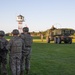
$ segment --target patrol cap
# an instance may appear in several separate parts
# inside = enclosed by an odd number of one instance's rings
[[[24,32],[28,32],[29,30],[29,28],[28,27],[24,27],[23,30]]]
[[[13,36],[14,35],[18,35],[19,34],[19,30],[15,29],[12,31]]]
[[[5,32],[1,30],[0,31],[0,36],[5,36]]]

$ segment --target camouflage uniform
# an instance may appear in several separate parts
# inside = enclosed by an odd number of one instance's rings
[[[23,32],[20,36],[24,41],[25,45],[25,49],[22,54],[21,69],[21,75],[24,75],[24,70],[26,70],[26,74],[29,74],[30,66],[30,60],[32,48],[31,49],[32,42],[32,38],[28,31],[29,31],[27,28],[27,31],[25,26],[23,29],[24,34]],[[29,45],[26,44],[26,40],[27,41]],[[30,36],[30,40],[28,39]],[[24,31],[24,29],[25,29],[25,30]]]
[[[24,49],[24,45],[23,40],[17,35],[19,34],[18,30],[13,30],[13,32],[14,36],[10,39],[8,46],[7,44],[7,49],[11,50],[10,51],[10,66],[12,75],[20,75],[20,67],[22,55],[22,50]],[[16,33],[16,34],[15,35],[15,33]]]
[[[7,51],[6,46],[8,42],[4,37],[3,37],[5,33],[3,32],[5,31],[0,31],[0,75],[1,75],[2,72],[3,74],[4,75],[8,75],[7,72],[7,66],[6,68],[7,60]]]

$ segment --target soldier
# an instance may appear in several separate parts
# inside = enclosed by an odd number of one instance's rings
[[[17,29],[14,29],[12,33],[13,35],[13,36],[10,40],[8,46],[7,44],[7,49],[11,51],[9,51],[10,55],[10,66],[12,75],[20,75],[20,67],[22,55],[22,51],[24,48],[24,43],[22,39],[18,36],[19,32]]]
[[[4,37],[5,33],[4,31],[0,31],[0,75],[2,74],[3,75],[8,75],[7,72],[7,66],[6,68],[7,60],[7,52],[8,52],[6,48],[6,46],[8,42]]]
[[[23,52],[22,56],[21,69],[21,74],[19,75],[24,75],[24,69],[27,75],[29,74],[30,66],[30,62],[31,52],[32,48],[31,50],[32,40],[32,38],[29,32],[29,28],[28,27],[24,27],[23,29],[23,33],[19,36],[24,40],[25,46],[25,50]]]
[[[41,39],[43,43],[43,36],[44,38],[43,34],[41,34]]]

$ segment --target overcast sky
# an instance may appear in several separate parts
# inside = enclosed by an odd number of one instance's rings
[[[7,34],[7,32],[11,32],[13,29],[17,29],[18,28],[18,24],[16,20],[16,17],[21,14],[22,15],[24,16],[25,22],[23,22],[23,27],[26,26],[28,26],[31,32],[32,31],[43,31],[47,29],[51,28],[52,24],[53,25],[58,28],[62,27],[64,28],[68,27],[66,28],[71,28],[75,29],[75,0],[0,0],[0,30],[4,30]]]

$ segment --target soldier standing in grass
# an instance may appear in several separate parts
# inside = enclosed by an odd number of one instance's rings
[[[41,34],[41,39],[43,43],[43,36],[44,38],[43,34]]]
[[[28,27],[24,27],[23,29],[23,33],[19,36],[24,40],[25,45],[25,49],[22,54],[21,69],[21,74],[19,75],[24,75],[24,71],[25,69],[25,73],[28,75],[29,74],[30,66],[30,61],[31,53],[32,47],[31,49],[32,43],[32,38],[29,32],[29,28]]]
[[[6,63],[7,65],[7,52],[8,52],[6,48],[6,46],[8,42],[4,37],[5,33],[4,31],[0,31],[0,75],[2,74],[3,75],[8,75],[7,72]]]
[[[19,32],[17,29],[14,29],[12,33],[13,35],[13,36],[10,40],[8,46],[7,44],[7,49],[10,50],[9,54],[10,54],[9,58],[10,56],[10,66],[12,75],[20,75],[20,70],[21,72],[20,67],[22,55],[22,51],[25,47],[24,48],[24,43],[22,39],[18,36]]]

